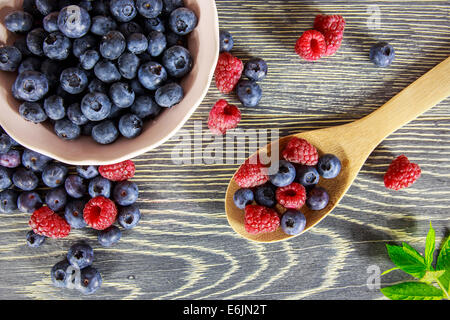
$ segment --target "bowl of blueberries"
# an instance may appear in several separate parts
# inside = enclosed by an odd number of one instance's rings
[[[115,163],[135,157],[162,144],[177,132],[189,118],[204,98],[211,82],[219,53],[219,29],[217,12],[214,0],[34,0],[12,1],[1,0],[0,48],[0,99],[1,107],[0,124],[11,137],[25,147],[65,163],[76,165],[98,165]]]

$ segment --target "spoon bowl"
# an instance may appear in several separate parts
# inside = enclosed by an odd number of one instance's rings
[[[284,137],[277,141],[262,148],[255,153],[260,154],[266,154],[269,159],[273,150],[282,151],[291,138],[296,137],[304,139],[316,147],[320,155],[328,153],[334,154],[340,159],[342,167],[338,176],[333,179],[321,179],[318,185],[326,189],[330,197],[328,205],[320,211],[312,211],[305,205],[299,210],[306,216],[306,226],[302,233],[313,227],[328,215],[338,204],[350,187],[368,157],[380,142],[393,132],[443,100],[450,95],[450,57],[442,62],[398,94],[384,105],[369,115],[354,122],[339,126],[305,132]],[[240,188],[233,178],[231,179],[226,192],[225,201],[225,208],[228,221],[232,228],[239,234],[247,239],[259,242],[272,242],[285,240],[295,237],[284,233],[281,227],[273,232],[253,235],[247,232],[244,227],[244,212],[235,206],[233,199],[234,193]]]

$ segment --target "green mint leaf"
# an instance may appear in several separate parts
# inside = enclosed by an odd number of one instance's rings
[[[390,245],[386,245],[390,259],[396,266],[405,272],[417,278],[417,279],[421,279],[425,274],[427,270],[427,267],[424,262],[424,258],[417,253],[417,251],[405,243],[404,243],[402,247],[398,246]]]
[[[419,282],[405,282],[387,287],[381,289],[381,291],[384,295],[390,299],[395,300],[440,300],[444,298],[444,294],[443,291],[431,285],[425,283]]]
[[[436,270],[440,270],[445,271],[443,275],[439,277],[439,281],[450,294],[450,237],[449,235],[442,245],[438,256],[436,266]]]
[[[435,281],[445,273],[445,270],[441,270],[437,271],[426,271],[425,275],[420,279],[420,281],[428,283],[431,283]]]
[[[425,256],[425,263],[430,270],[432,265],[433,260],[433,256],[435,248],[435,231],[432,227],[431,222],[430,223],[430,228],[426,238],[425,251],[424,258]]]

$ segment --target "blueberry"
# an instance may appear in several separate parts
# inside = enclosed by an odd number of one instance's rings
[[[219,31],[220,43],[220,52],[230,52],[232,49],[234,45],[234,41],[232,36],[231,33],[225,30],[221,30]]]
[[[107,116],[107,120],[111,120],[117,123],[117,121],[116,120],[121,117],[121,116],[126,109],[118,107],[114,103],[111,108],[111,111],[108,117]]]
[[[94,72],[97,78],[106,83],[110,83],[121,80],[121,75],[119,71],[113,62],[108,60],[100,60],[95,66],[94,68]]]
[[[176,45],[171,47],[164,52],[162,59],[163,64],[167,71],[170,76],[177,78],[183,77],[191,71],[193,66],[193,61],[191,56],[188,50],[181,46]]]
[[[252,58],[245,64],[244,71],[245,76],[249,79],[255,81],[259,81],[263,80],[266,76],[268,71],[268,67],[266,62],[263,59],[259,58]]]
[[[83,216],[83,212],[86,202],[86,201],[78,199],[73,199],[75,200],[69,200],[65,208],[64,212],[64,216],[66,220],[72,228],[77,229],[81,229],[87,226],[87,224]]]
[[[88,165],[90,166],[77,166],[76,169],[78,175],[85,179],[90,179],[94,178],[99,175],[98,171],[98,167],[93,165]]]
[[[2,46],[4,47],[0,47],[0,70],[12,72],[17,70],[22,61],[22,54],[19,49],[13,46]]]
[[[337,177],[341,170],[341,163],[339,159],[334,155],[330,154],[326,154],[322,156],[321,156],[318,161],[317,168],[318,172],[323,178],[330,179]]]
[[[20,11],[16,11],[9,13],[5,18],[5,25],[8,30],[12,32],[19,33],[25,33],[31,30],[33,26],[33,16],[30,14],[26,12]]]
[[[316,185],[319,182],[320,176],[317,170],[314,166],[310,166],[302,165],[298,167],[297,168],[296,178],[299,183],[305,187],[308,187]]]
[[[84,242],[80,242],[72,245],[69,249],[67,255],[67,259],[70,264],[74,267],[78,269],[82,269],[92,265],[94,258],[94,252],[91,246]]]
[[[20,51],[23,57],[29,56],[32,55],[31,51],[28,49],[26,37],[20,37],[15,40],[13,45]]]
[[[33,212],[41,207],[43,203],[38,193],[33,191],[28,191],[30,192],[21,192],[17,199],[17,206],[20,211],[26,213],[33,213]]]
[[[73,198],[74,198],[78,199],[83,197],[86,193],[87,189],[84,179],[80,177],[77,175],[69,175],[66,179],[64,184],[67,194]]]
[[[102,196],[108,198],[110,197],[112,185],[111,181],[107,179],[100,176],[98,176],[90,180],[88,188],[89,195],[93,198],[97,197],[98,196]]]
[[[54,286],[60,288],[64,288],[66,287],[69,276],[66,272],[70,265],[68,261],[66,259],[64,260],[59,262],[53,266],[50,273],[51,275],[51,279]]]
[[[129,138],[134,138],[141,134],[143,127],[143,122],[141,118],[140,119],[137,115],[130,113],[126,113],[128,114],[123,115],[120,119],[118,127],[121,134],[125,137],[131,139]]]
[[[145,35],[141,33],[133,33],[127,37],[127,49],[132,53],[136,54],[140,54],[146,51],[148,47],[149,43],[149,41]]]
[[[86,70],[92,70],[100,59],[100,54],[95,50],[86,50],[80,57],[80,63],[82,68]]]
[[[121,181],[116,184],[113,191],[113,196],[116,203],[121,206],[128,206],[133,204],[137,201],[138,197],[138,189],[137,185],[133,182],[129,181]]]
[[[256,82],[248,80],[242,80],[238,82],[236,87],[236,91],[238,98],[245,107],[254,107],[258,105],[262,97],[262,91],[260,86]]]
[[[59,31],[58,22],[59,11],[55,11],[50,13],[44,17],[42,23],[44,30],[50,33],[53,32]]]
[[[110,31],[101,38],[99,49],[101,55],[105,58],[111,60],[115,60],[119,58],[126,49],[126,40],[122,33],[118,31],[114,30],[115,31]]]
[[[274,186],[269,183],[267,183],[257,187],[256,188],[254,192],[255,201],[260,205],[268,207],[274,207],[276,203],[275,191],[276,191]]]
[[[307,196],[306,205],[312,210],[320,210],[324,209],[327,205],[329,201],[329,196],[325,189],[321,187],[314,187],[313,189],[309,191]]]
[[[13,139],[12,139],[5,133],[4,133],[0,135],[0,154],[5,153],[9,151],[13,145]]]
[[[233,196],[233,200],[237,208],[241,209],[245,209],[246,206],[250,204],[254,201],[254,195],[252,190],[250,189],[240,189],[235,192]]]
[[[92,18],[91,33],[101,36],[105,35],[109,32],[116,29],[117,28],[117,24],[113,18],[106,16],[96,16]]]
[[[110,247],[114,245],[120,240],[121,236],[121,230],[116,226],[112,225],[112,226],[98,232],[98,241],[102,247]]]
[[[71,105],[70,105],[68,109],[67,110],[67,116],[70,121],[79,126],[81,126],[86,124],[90,121],[86,117],[82,112],[79,103],[75,103]]]
[[[36,102],[23,102],[19,107],[19,114],[26,120],[35,123],[39,123],[43,122],[47,120],[47,116],[41,104]]]
[[[78,94],[84,91],[88,85],[88,78],[86,72],[79,68],[75,68],[74,67],[63,70],[60,76],[61,87],[67,92],[71,94]]]
[[[59,137],[65,140],[73,140],[79,137],[81,133],[81,130],[79,126],[73,123],[73,122],[66,118],[59,120],[57,120],[54,125],[54,130],[58,137]]]
[[[193,11],[185,7],[181,7],[176,9],[170,14],[169,21],[169,26],[171,30],[177,34],[184,35],[189,34],[197,25],[198,21],[197,17]]]
[[[102,122],[101,122],[93,127],[92,132],[92,137],[97,143],[102,144],[109,144],[115,141],[119,136],[119,132],[118,130],[112,121],[107,120]]]
[[[112,84],[109,90],[109,98],[110,96],[112,102],[117,106],[121,108],[126,108],[130,107],[133,103],[135,99],[135,94],[131,87],[126,83],[122,82],[117,82],[113,84]]]
[[[97,269],[96,269],[91,266],[90,266],[81,270],[81,285],[79,289],[80,292],[85,295],[92,294],[98,290],[101,286],[102,282],[102,278],[100,273],[99,273]]]
[[[83,8],[79,6],[75,5],[70,5],[65,7],[60,10],[58,18],[58,22],[59,30],[66,36],[70,38],[81,38],[89,32],[91,25],[91,19],[89,13]]]
[[[137,115],[139,118],[144,119],[150,117],[154,117],[160,113],[161,109],[162,108],[158,105],[157,105],[153,98],[149,95],[144,95],[137,97],[131,108],[131,112]]]
[[[289,185],[295,180],[296,174],[296,170],[294,166],[289,162],[284,160],[280,160],[279,163],[279,168],[277,173],[273,175],[270,175],[270,182],[274,185],[278,187],[284,187]]]
[[[119,30],[125,37],[129,37],[131,34],[136,33],[141,33],[143,32],[143,28],[137,23],[133,21],[129,21],[129,22],[124,23],[119,26]]]
[[[45,112],[50,119],[55,120],[59,120],[64,118],[66,113],[65,107],[64,105],[64,101],[62,97],[55,95],[49,97],[44,100],[44,108]]]
[[[138,207],[134,205],[129,205],[131,206],[119,207],[117,221],[118,219],[118,222],[123,228],[128,229],[134,228],[137,225],[141,218],[141,214],[139,209]]]
[[[166,21],[162,20],[160,17],[156,17],[154,18],[144,19],[143,22],[143,26],[145,33],[149,33],[152,31],[157,31],[165,33],[166,29],[165,24]]]
[[[35,151],[29,149],[25,149],[23,152],[22,157],[22,163],[25,168],[30,169],[35,172],[42,172],[47,164],[52,160],[50,157],[41,154]]]
[[[393,46],[386,42],[379,42],[377,43],[371,47],[369,57],[372,62],[377,66],[380,67],[386,67],[390,65],[392,65],[391,64],[395,58],[395,51]]]
[[[54,11],[58,9],[58,1],[56,0],[35,0],[35,4],[38,11],[44,16],[45,16]]]
[[[31,102],[35,102],[42,99],[49,91],[49,83],[47,77],[42,73],[35,71],[24,71],[18,75],[14,83],[14,87],[19,98],[23,100]]]
[[[301,233],[304,229],[306,225],[306,219],[304,215],[304,214],[299,211],[291,209],[288,209],[283,215],[281,219],[281,226],[284,232],[289,235],[297,235]]]
[[[187,47],[187,43],[186,36],[180,35],[177,34],[171,31],[170,31],[166,33],[167,45],[168,49],[169,48],[173,46],[178,45],[183,47]]]
[[[137,12],[134,1],[132,0],[111,0],[110,3],[110,9],[111,13],[115,18],[117,21],[122,22],[127,22],[133,20],[137,14]]]
[[[138,73],[138,77],[140,82],[146,89],[151,90],[155,90],[159,88],[163,82],[167,80],[167,73],[165,68],[161,64],[151,61],[144,64],[139,68]]]
[[[46,37],[43,43],[43,50],[45,55],[49,58],[55,60],[65,60],[69,56],[71,49],[72,44],[69,38],[68,38],[61,33],[57,31],[50,34]]]
[[[163,7],[163,5],[162,0],[136,0],[136,7],[138,11],[143,17],[148,18],[154,18],[160,15],[162,11]]]
[[[106,84],[101,81],[100,79],[96,78],[95,78],[89,83],[88,88],[88,92],[92,93],[94,92],[98,92],[106,94],[107,92]]]
[[[182,87],[178,83],[172,82],[174,83],[169,83],[161,87],[156,91],[155,96],[155,101],[159,106],[169,108],[177,104],[182,100],[184,96],[184,92]]]
[[[18,188],[25,191],[31,191],[37,188],[39,181],[38,177],[33,173],[33,171],[23,168],[19,168],[13,173],[12,178],[13,184]]]
[[[166,36],[161,32],[157,31],[153,31],[149,33],[148,38],[148,47],[147,51],[152,57],[156,57],[161,55],[164,50],[166,49],[167,43]]]
[[[88,50],[93,49],[95,49],[97,45],[97,40],[93,35],[89,34],[85,36],[74,40],[73,45],[73,53],[75,57],[79,58],[82,54]]]
[[[134,53],[128,52],[121,55],[118,60],[118,69],[121,75],[125,78],[130,80],[136,78],[138,70],[140,64],[140,60]]]
[[[21,155],[19,151],[17,150],[9,150],[8,152],[0,154],[0,166],[2,166],[8,168],[14,168],[18,167],[21,163]]]
[[[62,210],[65,206],[67,202],[67,194],[64,189],[65,188],[55,188],[48,191],[45,197],[45,202],[49,208],[55,212]]]
[[[148,92],[142,85],[137,77],[130,80],[130,85],[133,90],[134,91],[136,96],[140,95],[144,95],[148,94]]]
[[[10,213],[17,209],[17,202],[18,194],[15,190],[7,189],[0,192],[0,212],[5,213]]]
[[[45,185],[51,188],[55,188],[60,186],[63,185],[68,172],[68,168],[64,165],[59,163],[51,163],[46,166],[45,167],[42,172],[42,180]]]
[[[22,61],[18,68],[18,73],[21,73],[25,71],[39,71],[41,66],[41,61],[39,58],[35,57],[28,57],[23,60]]]
[[[12,185],[11,176],[11,175],[10,171],[6,168],[0,166],[0,189],[6,189]]]
[[[92,121],[99,121],[103,120],[107,118],[111,110],[111,102],[107,95],[97,92],[89,93],[84,96],[81,102],[81,109],[82,113],[86,116],[86,118]]]
[[[184,6],[184,1],[182,0],[163,0],[163,13],[168,14],[169,14],[174,10],[176,9]]]
[[[31,230],[27,232],[26,237],[27,244],[29,247],[36,248],[42,245],[45,241],[45,236],[37,234],[32,230]]]

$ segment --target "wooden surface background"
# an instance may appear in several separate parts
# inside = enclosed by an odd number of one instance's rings
[[[124,232],[119,245],[109,249],[98,247],[94,233],[88,230],[75,231],[66,240],[49,240],[39,249],[28,248],[25,243],[28,215],[17,213],[0,216],[0,299],[348,299],[384,299],[379,290],[367,288],[368,267],[374,266],[383,271],[393,266],[388,260],[385,243],[407,241],[422,251],[430,220],[437,232],[437,244],[449,233],[450,183],[450,100],[448,99],[393,134],[374,151],[346,196],[335,211],[310,232],[286,242],[267,244],[249,242],[236,235],[229,226],[224,211],[224,195],[229,180],[242,159],[237,159],[235,164],[206,164],[176,165],[171,158],[172,151],[179,143],[177,136],[157,149],[136,159],[138,171],[135,179],[141,190],[139,203],[144,217],[137,228]],[[271,1],[251,0],[243,1],[217,0],[221,27],[231,31],[235,40],[234,54],[245,61],[252,56],[262,57],[269,63],[269,75],[262,85],[265,94],[258,108],[241,108],[243,115],[240,129],[279,129],[282,136],[306,130],[342,124],[367,115],[450,54],[450,1],[308,1],[286,0]],[[60,290],[51,285],[50,268],[61,259],[74,241],[87,238],[94,247],[96,255],[94,264],[102,273],[104,285],[94,296],[84,297],[70,290]],[[344,43],[337,54],[314,63],[301,61],[293,51],[294,43],[302,32],[312,27],[314,16],[320,12],[343,15],[347,21]],[[384,188],[382,177],[392,159],[402,153],[421,166],[423,175],[413,187],[395,193]],[[194,136],[194,126],[203,125],[203,149],[208,145],[206,122],[210,108],[220,97],[239,104],[234,96],[224,96],[212,85],[203,103],[183,128]],[[369,47],[379,40],[389,41],[396,48],[397,58],[391,67],[383,69],[375,68],[368,59]],[[410,278],[397,271],[382,277],[381,286]],[[369,23],[378,9],[380,13],[379,28],[374,30]]]

